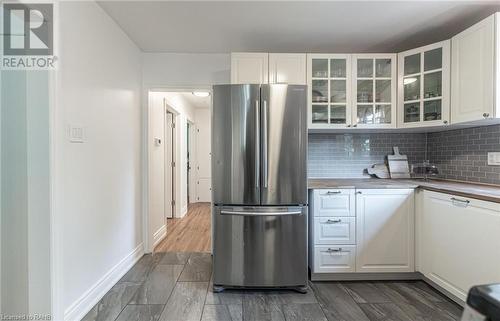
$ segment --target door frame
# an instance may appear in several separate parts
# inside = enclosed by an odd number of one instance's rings
[[[171,145],[171,151],[172,157],[171,161],[174,163],[177,161],[176,156],[177,156],[176,149],[178,144],[176,144],[177,135],[176,134],[176,114],[172,111],[170,106],[165,103],[165,111],[164,115],[165,121],[165,130],[164,134],[165,146],[165,157],[164,162],[165,166],[164,177],[164,184],[165,188],[164,192],[165,198],[165,225],[167,218],[175,218],[176,202],[176,178],[175,167],[171,165],[167,164],[166,158],[169,152],[167,150],[167,146]],[[170,199],[173,203],[168,204],[166,201],[167,199],[167,193],[166,186],[171,184]],[[168,114],[172,115],[172,127],[168,128]],[[173,216],[169,217],[167,215],[167,209],[169,206]],[[171,138],[170,142],[167,141],[167,137]],[[170,131],[170,134],[167,133]]]
[[[150,233],[149,229],[150,215],[150,198],[149,184],[150,180],[149,151],[150,134],[149,130],[150,126],[150,115],[149,111],[151,102],[149,96],[149,92],[191,92],[197,90],[204,90],[209,91],[212,97],[212,85],[184,86],[174,86],[154,85],[143,87],[142,96],[142,141],[142,200],[142,227],[143,245],[145,253],[149,253],[153,252],[153,237]],[[176,188],[175,199],[176,205],[180,204],[181,200],[181,182],[180,182],[182,166],[177,166],[174,179]],[[176,164],[180,164],[181,160],[180,143],[175,148],[176,159],[175,160]],[[169,106],[170,110],[174,113],[176,123],[179,124],[179,112],[171,106]],[[182,206],[178,205],[174,212],[174,217],[181,217]],[[176,126],[175,134],[180,137],[179,132],[181,126]],[[210,110],[212,110],[212,104],[210,104]],[[167,231],[168,234],[168,226]]]

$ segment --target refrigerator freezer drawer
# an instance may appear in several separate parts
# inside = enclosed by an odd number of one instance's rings
[[[214,285],[229,287],[298,287],[307,285],[307,207],[252,207],[246,208],[214,207]]]

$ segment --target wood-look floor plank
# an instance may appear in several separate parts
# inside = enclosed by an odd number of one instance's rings
[[[156,253],[152,254],[146,254],[123,276],[119,282],[142,282],[146,280],[149,274],[161,260],[163,257],[164,253]]]
[[[371,321],[417,321],[410,318],[399,306],[394,303],[367,303],[363,304],[358,304]]]
[[[201,318],[208,286],[208,282],[177,282],[177,283],[165,307],[160,318],[161,321],[199,321]]]
[[[176,283],[184,267],[183,265],[157,265],[149,275],[145,282],[142,284],[132,299],[130,304],[165,304],[175,286]]]
[[[127,305],[115,321],[157,321],[159,318],[164,307],[163,305]]]
[[[104,296],[82,320],[83,321],[114,321],[123,309],[128,303],[141,284],[129,282],[119,282],[108,291]]]
[[[205,305],[202,316],[202,321],[242,321],[242,305]]]
[[[155,248],[155,251],[160,252],[211,252],[211,208],[210,203],[193,203],[189,205],[188,213],[182,218],[167,219],[167,235],[163,241]]]
[[[191,255],[191,252],[165,252],[159,264],[174,265],[182,265],[186,264],[187,261]]]
[[[357,303],[387,303],[391,302],[390,298],[389,298],[378,290],[373,283],[365,282],[344,282],[340,284],[351,296]]]
[[[179,282],[184,282],[188,281],[192,282],[205,281],[210,281],[212,273],[212,257],[210,253],[192,253],[187,262],[182,273],[179,278]]]
[[[310,304],[287,304],[282,307],[286,321],[327,321],[326,317],[321,308],[319,304],[315,303]]]
[[[349,294],[339,283],[327,282],[313,282],[311,286],[326,316],[329,321],[370,321],[364,313]]]
[[[398,282],[386,282],[382,283],[376,283],[376,286],[396,304],[413,320],[438,321],[454,321],[455,319],[448,312],[444,311],[438,306],[436,302],[430,301],[427,297],[422,295],[414,289],[406,284]]]
[[[271,301],[269,296],[252,293],[245,293],[243,300],[243,320],[248,321],[285,321],[284,313],[283,313],[281,305]]]

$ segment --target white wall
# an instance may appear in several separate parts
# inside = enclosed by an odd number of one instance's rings
[[[118,279],[142,253],[141,180],[141,111],[140,106],[141,84],[141,53],[135,45],[107,14],[94,2],[60,2],[60,61],[58,79],[56,115],[55,188],[56,234],[61,233],[62,245],[56,269],[62,273],[61,303],[67,319],[77,320],[90,309],[96,302]],[[85,128],[85,143],[69,143],[67,130],[70,123]]]
[[[230,54],[193,54],[171,53],[143,53],[143,83],[146,88],[168,86],[175,86],[179,87],[186,86],[199,86],[197,85],[207,86],[215,84],[222,84],[230,82]]]
[[[209,108],[197,108],[195,112],[196,126],[196,186],[197,202],[211,202],[211,112]]]

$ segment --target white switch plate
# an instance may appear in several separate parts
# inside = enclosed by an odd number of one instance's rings
[[[494,165],[492,166],[498,165],[496,166],[500,165],[500,152],[488,152],[488,165]]]
[[[85,139],[85,131],[83,127],[81,126],[70,125],[69,128],[69,141],[72,143],[84,143]]]

